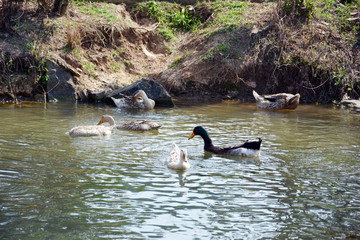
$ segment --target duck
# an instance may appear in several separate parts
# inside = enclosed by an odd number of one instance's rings
[[[185,149],[181,149],[174,143],[173,142],[173,146],[170,152],[169,156],[166,160],[166,164],[168,168],[176,170],[185,170],[190,168],[190,164],[187,157],[187,150]]]
[[[128,121],[124,123],[116,125],[116,129],[120,129],[132,130],[139,131],[158,130],[161,126],[160,124],[144,119],[136,119],[138,120],[134,120]]]
[[[258,141],[247,141],[243,143],[237,143],[222,147],[214,146],[210,137],[206,129],[201,126],[196,126],[193,130],[191,136],[187,139],[191,140],[194,136],[199,135],[203,138],[204,142],[204,150],[210,152],[217,154],[233,156],[250,157],[256,157],[260,156],[260,149],[262,140],[260,137]]]
[[[76,127],[72,128],[69,132],[70,137],[89,136],[104,136],[111,135],[113,129],[115,125],[115,122],[112,116],[108,115],[103,115],[97,125],[81,126]],[[100,124],[107,122],[111,125],[109,126],[103,126]]]
[[[282,93],[267,95],[259,95],[254,89],[253,91],[253,95],[256,101],[257,107],[261,109],[273,110],[292,109],[292,110],[296,109],[299,104],[300,94],[298,93],[294,95],[289,93]]]
[[[112,97],[111,98],[115,104],[118,108],[129,108],[148,109],[153,109],[155,106],[155,102],[154,100],[149,98],[146,93],[143,90],[139,90],[134,93],[132,97],[126,96],[125,95],[121,98],[119,99]]]

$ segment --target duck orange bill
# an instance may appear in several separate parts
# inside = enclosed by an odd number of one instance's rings
[[[103,123],[103,119],[102,121],[101,119],[97,125],[101,125]]]
[[[188,139],[189,141],[191,139],[195,136],[194,131]]]

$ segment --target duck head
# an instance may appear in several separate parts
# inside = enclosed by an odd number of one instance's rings
[[[212,144],[212,141],[206,129],[201,126],[196,126],[193,130],[192,134],[191,135],[188,139],[190,140],[191,139],[196,135],[200,135],[203,139],[205,144],[208,145],[208,144]]]
[[[153,109],[155,105],[155,101],[149,98],[148,97],[144,90],[139,90],[133,94],[133,100],[139,104],[143,104],[145,109]]]
[[[195,135],[199,135],[203,137],[205,136],[209,136],[208,132],[201,126],[196,126],[193,130],[193,131],[190,137],[189,136],[189,140],[193,138]]]
[[[115,122],[112,116],[108,115],[103,115],[100,120],[98,124],[96,125],[101,125],[103,123],[108,122],[110,125],[111,126],[115,125]]]

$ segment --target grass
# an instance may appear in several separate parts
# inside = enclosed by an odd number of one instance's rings
[[[173,61],[169,66],[169,67],[173,68],[177,68],[184,59],[190,54],[189,51],[185,51],[181,56],[175,58]]]
[[[194,15],[192,11],[185,7],[183,7],[178,4],[170,4],[161,3],[157,1],[145,1],[137,4],[136,8],[134,8],[134,12],[142,12],[147,14],[151,18],[158,21],[161,24],[159,32],[165,39],[170,40],[175,38],[176,32],[181,31],[190,31],[194,30],[201,25],[200,19]]]
[[[252,22],[246,22],[244,18],[244,12],[249,9],[249,3],[245,2],[235,1],[223,1],[217,0],[213,2],[212,1],[210,6],[214,11],[215,16],[213,21],[206,28],[201,31],[203,32],[207,32],[208,35],[220,33],[230,31],[243,27],[245,25],[252,24]]]
[[[90,2],[82,0],[74,0],[74,4],[79,10],[85,14],[93,16],[95,16],[101,20],[103,20],[109,23],[113,23],[120,22],[122,19],[117,16],[115,9],[116,5],[107,4],[103,4],[95,2]]]
[[[314,13],[315,13],[317,17],[330,24],[334,28],[342,32],[346,31],[350,31],[354,30],[355,32],[360,33],[360,25],[350,21],[352,14],[360,10],[360,1],[354,1],[350,4],[339,4],[338,1],[332,0],[317,0],[316,3],[317,7],[314,9]]]

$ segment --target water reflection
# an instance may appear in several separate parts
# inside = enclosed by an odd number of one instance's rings
[[[22,108],[0,107],[0,113],[6,126],[0,129],[0,238],[5,239],[77,239],[99,239],[147,239],[152,238],[175,239],[329,239],[339,236],[351,236],[360,232],[360,138],[360,117],[357,113],[329,107],[300,106],[296,111],[288,112],[258,111],[254,105],[231,103],[164,109],[156,109],[152,111],[121,111],[102,105],[95,106],[91,105],[54,103],[44,109],[42,105],[30,105]],[[111,114],[118,123],[143,118],[164,124],[158,131],[140,132],[117,130],[109,137],[72,138],[65,134],[73,126],[94,124],[102,114]],[[202,139],[187,140],[196,124],[207,128],[216,146],[262,137],[262,152],[259,158],[242,158],[217,155],[204,152]],[[164,163],[173,141],[187,149],[191,168],[184,172],[169,170]]]

